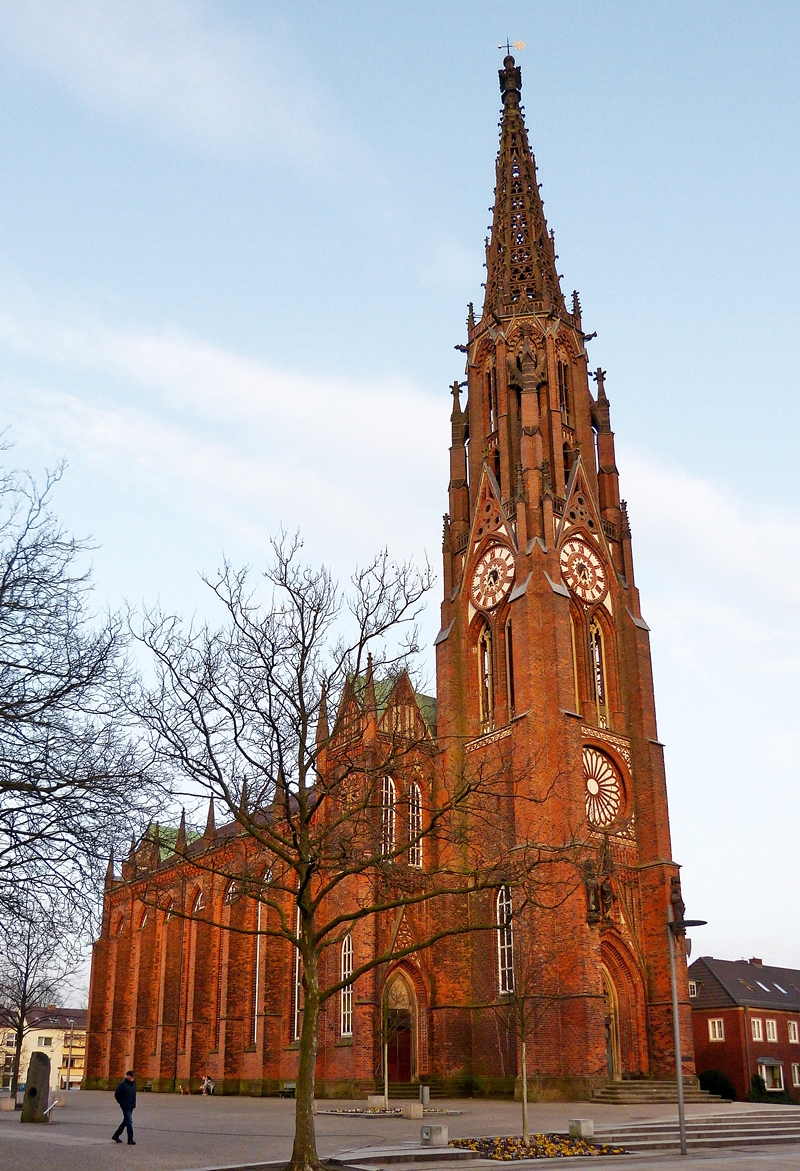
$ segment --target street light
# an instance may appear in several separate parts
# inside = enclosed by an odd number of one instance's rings
[[[673,1018],[679,1120],[680,1152],[683,1157],[687,1155],[683,1076],[681,1044],[675,957],[675,949],[674,938],[676,931],[685,932],[686,928],[705,925],[708,921],[680,919],[675,921],[672,903],[667,909]]]
[[[67,1018],[71,1026],[69,1045],[69,1051],[66,1089],[69,1091],[71,1087],[72,1053],[74,1032],[74,1020],[71,1018]]]

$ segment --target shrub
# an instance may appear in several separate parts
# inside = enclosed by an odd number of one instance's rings
[[[750,1089],[746,1100],[750,1102],[768,1102],[772,1104],[796,1104],[790,1094],[785,1090],[779,1092],[767,1090],[764,1079],[758,1073],[751,1076]]]
[[[700,1087],[705,1091],[731,1101],[736,1097],[734,1085],[729,1077],[721,1071],[712,1069],[702,1072],[699,1077]]]

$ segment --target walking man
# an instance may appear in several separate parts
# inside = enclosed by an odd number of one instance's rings
[[[127,1130],[127,1139],[128,1145],[136,1145],[133,1132],[132,1113],[136,1105],[136,1088],[134,1071],[130,1070],[126,1072],[125,1077],[116,1088],[114,1096],[121,1108],[123,1116],[123,1120],[112,1136],[113,1142],[121,1142],[120,1136],[124,1128]]]

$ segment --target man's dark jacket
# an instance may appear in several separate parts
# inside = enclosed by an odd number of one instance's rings
[[[120,1107],[124,1110],[133,1110],[136,1105],[136,1086],[135,1082],[130,1082],[126,1079],[123,1079],[116,1088],[114,1096]]]

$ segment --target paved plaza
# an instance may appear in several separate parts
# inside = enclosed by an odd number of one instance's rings
[[[56,1107],[51,1125],[21,1125],[18,1114],[0,1113],[0,1171],[40,1171],[42,1166],[58,1167],[58,1171],[115,1171],[134,1167],[140,1171],[192,1171],[283,1161],[290,1155],[294,1118],[294,1101],[284,1099],[140,1094],[134,1117],[137,1146],[111,1144],[110,1135],[122,1116],[110,1092],[71,1092],[64,1107]],[[317,1120],[318,1148],[324,1158],[351,1149],[405,1142],[419,1138],[419,1121],[391,1118],[318,1115]],[[676,1118],[675,1106],[625,1107],[583,1103],[532,1104],[532,1129],[539,1131],[565,1131],[569,1117],[592,1117],[598,1127],[627,1122]],[[520,1133],[520,1105],[503,1101],[459,1100],[435,1105],[460,1110],[461,1114],[440,1119],[448,1124],[451,1137]],[[800,1145],[731,1152],[719,1151],[687,1159],[693,1170],[730,1168],[740,1171],[800,1169]],[[677,1155],[611,1157],[603,1160],[603,1168],[674,1166]],[[754,1106],[741,1104],[721,1105],[717,1103],[692,1107],[689,1116],[752,1111]],[[493,1164],[475,1160],[446,1164],[455,1171],[484,1171]],[[344,1108],[365,1103],[325,1102],[319,1108]]]

